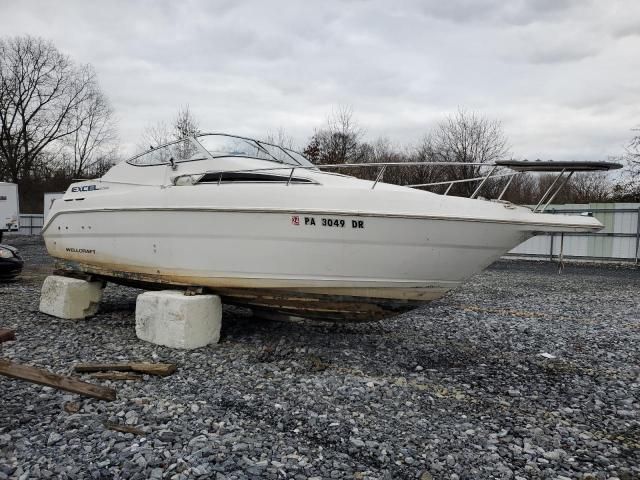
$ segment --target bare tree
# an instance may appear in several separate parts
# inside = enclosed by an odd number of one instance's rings
[[[284,147],[290,149],[295,150],[295,143],[292,137],[288,135],[284,128],[281,126],[275,131],[269,131],[264,142]]]
[[[318,153],[314,163],[325,164],[358,162],[363,160],[360,148],[360,143],[363,133],[362,129],[358,126],[353,117],[353,113],[351,107],[340,107],[332,112],[328,118],[326,127],[315,132],[305,152],[312,153]]]
[[[580,173],[573,176],[568,186],[568,195],[572,203],[606,202],[611,200],[613,193],[613,186],[606,171],[597,173]]]
[[[106,158],[114,155],[116,135],[112,109],[106,97],[98,90],[93,90],[87,102],[76,107],[73,118],[77,124],[77,128],[73,134],[65,138],[66,149],[65,153],[67,166],[71,171],[72,178],[79,178],[95,170],[99,165],[104,165]]]
[[[171,124],[164,121],[159,121],[154,124],[147,126],[142,133],[142,144],[138,146],[142,149],[153,148],[166,144],[173,141],[196,135],[200,133],[199,122],[192,113],[188,104],[179,108],[175,118]]]
[[[626,177],[623,182],[617,185],[617,193],[616,197],[624,201],[640,201],[640,126],[631,131],[637,132],[625,149],[625,154],[622,159],[626,164]]]
[[[319,164],[320,160],[321,151],[320,150],[320,142],[318,138],[318,133],[317,130],[311,138],[309,143],[302,152],[306,157],[310,161],[314,164]]]
[[[499,121],[493,120],[459,109],[455,114],[448,117],[438,125],[428,139],[431,151],[445,161],[454,162],[477,163],[490,163],[505,158],[509,151],[507,140]],[[453,180],[476,177],[481,174],[481,166],[450,166],[442,170]],[[461,183],[450,193],[466,196],[470,196],[478,185],[471,183]]]
[[[174,134],[175,139],[180,139],[188,137],[191,137],[200,133],[199,122],[191,112],[188,104],[187,104],[179,109],[173,125],[174,129],[173,136]]]
[[[0,39],[0,176],[16,183],[32,173],[38,160],[45,157],[45,150],[56,142],[74,134],[85,123],[74,116],[79,112],[87,112],[82,106],[91,100],[92,95],[97,89],[94,72],[90,66],[76,66],[69,58],[58,51],[52,43],[30,36]]]
[[[382,179],[386,182],[401,185],[408,185],[430,183],[440,180],[439,167],[435,165],[427,165],[435,159],[429,150],[428,145],[424,142],[416,148],[402,148],[394,144],[386,138],[382,137],[370,144],[370,154],[365,150],[368,144],[363,143],[362,156],[365,162],[388,163],[423,162],[425,166],[412,165],[386,166]],[[380,166],[372,170],[368,178],[372,179],[376,178],[380,172]]]
[[[138,146],[140,150],[144,150],[148,148],[155,148],[175,140],[174,133],[167,123],[163,121],[160,121],[156,123],[148,126],[142,131],[141,142]]]
[[[554,199],[554,203],[558,204],[567,203],[579,203],[602,202],[611,201],[614,195],[615,190],[614,186],[606,172],[575,173],[571,179],[558,193]],[[555,181],[558,174],[542,174],[537,177],[537,186],[529,203],[537,202]]]
[[[638,133],[634,136],[629,144],[626,149],[627,154],[630,160],[634,162],[636,165],[640,166],[640,127],[631,130]]]
[[[442,165],[428,165],[429,163],[441,161],[445,160],[435,149],[432,135],[426,135],[418,145],[408,155],[408,160],[414,162],[422,162],[426,164],[425,166],[414,166],[407,169],[407,178],[404,184],[420,184],[441,182],[449,179]],[[431,191],[443,193],[447,186],[436,186],[427,188]]]
[[[511,177],[504,177],[496,180],[490,187],[488,197],[497,198],[506,186],[507,188],[502,199],[517,204],[536,204],[540,197],[538,185],[538,180],[536,176],[529,173],[521,173],[516,175],[511,180]]]
[[[360,142],[357,151],[352,161],[356,163],[376,163],[399,162],[406,160],[404,154],[398,151],[388,138],[381,137],[372,142]],[[363,166],[346,171],[346,173],[365,179],[372,180],[376,179],[381,172],[380,167],[374,166],[369,167]],[[406,173],[403,168],[387,168],[384,173],[383,181],[401,184]]]

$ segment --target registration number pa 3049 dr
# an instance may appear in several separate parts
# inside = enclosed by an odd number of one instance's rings
[[[346,228],[361,229],[365,228],[364,221],[360,220],[349,219],[329,217],[320,217],[306,216],[302,217],[295,215],[290,218],[293,225],[302,225],[314,227],[317,226],[335,228]]]

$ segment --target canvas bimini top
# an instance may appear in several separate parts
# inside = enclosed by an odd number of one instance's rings
[[[605,171],[622,168],[622,164],[610,162],[576,161],[544,161],[538,160],[534,161],[520,160],[505,160],[494,162],[498,166],[505,167],[516,171],[523,172],[586,172]]]

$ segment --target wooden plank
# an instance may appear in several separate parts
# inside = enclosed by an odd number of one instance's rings
[[[134,373],[125,372],[117,371],[111,372],[97,372],[89,374],[93,378],[101,380],[134,380],[139,381],[143,379],[142,375]]]
[[[165,376],[170,375],[175,372],[177,368],[175,364],[162,364],[140,363],[132,363],[131,365],[132,371],[140,373],[144,373],[152,375]]]
[[[0,359],[0,374],[5,376],[51,387],[59,390],[63,390],[102,400],[111,401],[116,399],[116,391],[113,389],[95,385],[72,378],[52,373],[48,371],[35,367],[18,364],[5,359]]]
[[[88,373],[108,371],[121,372],[128,372],[132,371],[130,364],[120,363],[121,364],[98,363],[86,363],[82,364],[78,364],[74,366],[74,371],[80,373]]]
[[[11,341],[15,340],[15,331],[8,329],[0,329],[0,343]]]
[[[176,368],[177,368],[175,364],[152,363],[143,363],[132,362],[128,363],[111,364],[107,363],[91,363],[79,364],[74,367],[74,371],[81,373],[89,373],[106,371],[125,372],[134,372],[152,375],[167,376],[175,372]]]

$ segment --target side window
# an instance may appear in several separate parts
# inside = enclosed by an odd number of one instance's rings
[[[254,172],[236,172],[232,171],[228,172],[212,172],[204,174],[199,180],[198,183],[232,183],[236,182],[245,183],[249,182],[270,183],[314,183],[312,180],[300,177],[292,177],[274,174]]]

